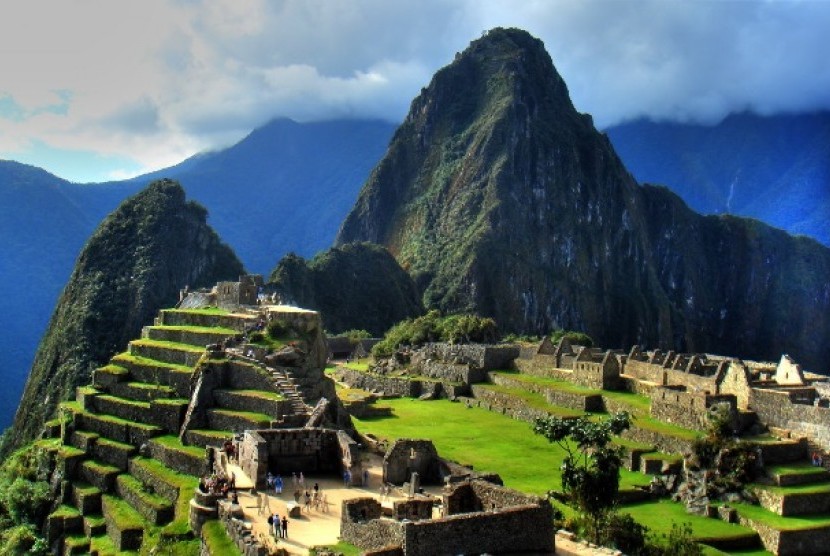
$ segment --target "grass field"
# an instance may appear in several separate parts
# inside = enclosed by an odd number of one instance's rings
[[[503,415],[445,400],[423,401],[408,399],[394,399],[376,402],[378,406],[392,408],[393,416],[368,419],[353,419],[357,428],[362,432],[390,440],[398,438],[431,438],[441,456],[461,463],[471,465],[477,470],[498,472],[508,487],[529,493],[540,495],[550,490],[560,490],[560,467],[565,455],[563,450],[534,433],[528,423],[511,419]],[[658,535],[671,531],[672,522],[690,524],[695,538],[702,540],[717,538],[740,538],[754,535],[752,529],[714,519],[688,514],[682,504],[669,501],[635,503],[622,508]],[[621,489],[649,483],[650,476],[624,470],[621,475]],[[746,554],[766,554],[763,550],[746,552]],[[713,548],[710,554],[720,554]]]

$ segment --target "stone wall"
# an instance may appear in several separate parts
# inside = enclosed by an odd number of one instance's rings
[[[449,363],[470,365],[475,368],[485,370],[508,369],[512,368],[512,363],[519,355],[520,350],[518,346],[500,346],[477,344],[465,344],[431,343],[425,345],[418,353],[425,359],[439,360]]]
[[[556,367],[556,357],[552,355],[543,355],[541,354],[529,359],[515,359],[514,364],[515,368],[524,374],[546,377],[565,380],[571,380],[573,375],[571,369],[562,369]]]
[[[602,396],[598,394],[592,395],[588,395],[566,392],[539,384],[518,380],[509,375],[489,373],[489,377],[491,382],[497,385],[513,388],[518,388],[543,395],[550,404],[574,409],[584,411],[603,411],[603,403]]]
[[[651,415],[659,420],[686,428],[700,430],[705,430],[708,423],[708,408],[716,404],[724,403],[729,405],[734,417],[736,413],[736,400],[734,396],[729,394],[719,395],[709,395],[697,392],[687,392],[665,388],[661,388],[653,392],[651,398]]]
[[[248,317],[243,315],[222,315],[206,313],[192,312],[186,312],[171,310],[162,310],[160,313],[160,324],[167,326],[184,326],[221,327],[233,329],[242,332],[246,326],[256,322],[256,317],[252,315]]]
[[[641,380],[655,383],[659,385],[666,385],[666,369],[661,365],[629,358],[626,362],[623,372],[625,374]]]
[[[320,428],[295,428],[293,429],[274,429],[246,431],[239,445],[239,461],[244,472],[255,481],[256,488],[261,489],[265,487],[265,477],[268,472],[286,474],[297,472],[309,473],[322,471],[339,472],[347,459],[357,461],[351,465],[360,465],[356,455],[356,446],[339,438],[339,431]]]
[[[485,370],[464,364],[446,363],[438,361],[426,360],[418,365],[416,370],[417,374],[432,378],[438,379],[442,381],[469,384],[481,382],[485,380],[486,376]]]
[[[756,412],[760,420],[766,424],[790,430],[802,435],[809,436],[826,450],[830,449],[830,408],[813,405],[800,404],[791,402],[794,393],[767,389],[753,388],[750,399],[750,408]]]
[[[552,510],[548,503],[515,507],[498,511],[489,511],[454,515],[439,519],[403,523],[403,553],[408,556],[430,556],[436,554],[436,547],[440,547],[440,552],[448,554],[518,553],[523,552],[552,553],[554,548],[554,533],[552,523]]]
[[[367,497],[345,500],[342,504],[340,538],[364,550],[379,550],[394,546],[401,547],[403,538],[401,522],[380,519],[382,511],[381,505],[376,499]]]
[[[411,380],[406,378],[386,377],[382,375],[354,370],[348,368],[342,367],[338,369],[338,378],[353,388],[357,388],[373,392],[379,392],[388,397],[396,396],[401,397],[417,397],[421,395],[422,387],[421,381]]]
[[[763,523],[739,516],[739,523],[752,528],[758,533],[766,550],[779,556],[793,556],[809,554],[827,554],[827,548],[830,544],[830,529],[822,528],[782,531],[774,529]]]
[[[742,361],[723,362],[726,366],[724,371],[719,377],[717,384],[717,392],[723,394],[731,394],[735,396],[738,408],[745,410],[749,407],[751,395],[751,379],[748,367]]]
[[[520,398],[488,389],[480,385],[472,385],[472,391],[474,398],[462,400],[469,406],[481,407],[488,410],[504,414],[516,419],[532,423],[537,418],[544,418],[550,415],[544,410],[528,407],[526,402]]]
[[[825,492],[784,493],[757,487],[754,492],[758,498],[760,505],[770,511],[782,516],[790,516],[826,513],[830,511],[830,496]]]
[[[440,484],[441,480],[438,455],[432,441],[420,439],[399,439],[387,450],[383,462],[383,482],[399,485],[410,480],[412,472],[418,472],[422,484]]]
[[[691,452],[693,440],[689,440],[672,436],[668,434],[638,427],[635,423],[631,428],[623,432],[622,437],[628,438],[637,442],[654,446],[660,451],[667,453],[681,453]]]

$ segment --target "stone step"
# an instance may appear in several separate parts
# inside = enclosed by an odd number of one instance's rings
[[[122,471],[127,471],[129,459],[137,453],[137,448],[131,444],[115,441],[107,438],[99,437],[90,450],[90,454],[97,460],[114,466],[118,468]]]
[[[224,442],[233,438],[234,433],[230,431],[221,431],[206,429],[202,430],[192,429],[185,432],[184,439],[184,443],[189,446],[210,446],[219,447],[223,446]]]
[[[89,554],[90,540],[86,535],[78,533],[80,534],[71,535],[64,537],[64,546],[62,554],[66,556],[78,554]]]
[[[184,310],[168,309],[160,311],[159,320],[159,324],[165,326],[187,326],[210,327],[219,327],[232,329],[241,332],[258,321],[259,317],[255,315],[209,312],[201,310]]]
[[[142,329],[142,338],[186,344],[201,347],[203,348],[208,345],[220,343],[229,338],[236,336],[239,333],[233,329],[218,327],[176,326],[149,326]]]
[[[92,380],[93,387],[105,390],[114,385],[127,380],[130,374],[128,369],[115,363],[111,363],[93,371]]]
[[[827,482],[784,487],[770,486],[756,486],[753,490],[759,501],[759,505],[772,512],[782,516],[793,516],[815,514],[830,513],[830,481]]]
[[[214,391],[214,402],[221,408],[265,414],[274,418],[279,418],[285,413],[290,402],[285,396],[272,391],[250,390],[231,390],[219,389]]]
[[[104,534],[106,531],[106,523],[99,510],[99,514],[85,515],[83,518],[83,527],[85,536],[92,537]]]
[[[82,481],[74,481],[71,486],[71,497],[74,505],[78,510],[82,516],[100,514],[101,510],[101,491],[98,487]]]
[[[136,510],[123,500],[115,496],[107,494],[102,497],[102,512],[106,525],[107,533],[117,551],[140,550],[143,539],[143,530],[150,525]]]
[[[170,386],[143,382],[120,382],[109,387],[107,392],[114,396],[120,397],[142,402],[149,402],[158,399],[167,399],[177,397],[176,392]]]
[[[83,530],[83,519],[79,511],[74,507],[63,504],[53,512],[47,516],[44,527],[47,543],[51,545],[62,536],[67,535],[80,534]]]
[[[97,488],[103,493],[114,492],[116,477],[122,472],[119,468],[105,463],[92,460],[86,460],[79,466],[78,475],[81,480]]]
[[[793,464],[785,466],[772,466],[767,469],[767,473],[776,485],[781,486],[790,486],[824,482],[830,480],[830,474],[825,468],[814,466],[806,462],[802,464]]]
[[[153,384],[170,387],[176,397],[190,398],[190,379],[193,371],[192,366],[174,365],[146,357],[138,357],[125,352],[112,357],[112,362],[128,370],[130,381]]]
[[[92,411],[98,414],[106,414],[129,421],[147,423],[151,420],[150,406],[149,402],[136,401],[106,394],[95,395]]]
[[[150,456],[163,464],[167,467],[178,472],[199,477],[208,472],[207,467],[206,452],[204,446],[190,446],[182,444],[177,436],[167,435],[150,440],[148,444]]]
[[[96,433],[82,430],[74,430],[70,436],[69,441],[70,445],[75,447],[88,453],[91,453],[92,448],[100,435]]]
[[[161,525],[172,521],[174,514],[173,505],[167,500],[146,490],[145,486],[136,478],[128,474],[121,474],[116,481],[116,492],[121,498],[136,510],[149,522],[155,525]]]
[[[272,418],[264,414],[213,408],[208,410],[207,414],[209,427],[215,430],[228,430],[236,433],[251,429],[261,429],[270,428],[272,422]]]
[[[129,353],[134,356],[143,357],[172,364],[193,367],[204,353],[204,348],[197,347],[184,344],[145,339],[131,341],[129,345]]]
[[[118,442],[127,443],[139,447],[149,439],[162,433],[162,429],[154,425],[133,422],[113,416],[96,414],[85,411],[75,411],[73,415],[75,429],[99,434],[99,435]]]
[[[136,478],[143,484],[149,486],[157,494],[171,502],[175,502],[179,498],[180,492],[180,484],[176,473],[159,461],[149,458],[137,457],[130,460],[129,470],[130,474]]]

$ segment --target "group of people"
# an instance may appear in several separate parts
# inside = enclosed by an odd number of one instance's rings
[[[236,477],[232,472],[228,478],[223,474],[215,473],[209,476],[204,476],[200,478],[198,487],[201,492],[221,495],[227,497],[229,492],[235,494],[236,482]]]
[[[818,453],[817,451],[812,453],[811,458],[812,465],[818,467],[824,467],[824,460],[823,456],[819,451]]]
[[[276,512],[275,512],[269,516],[267,521],[270,529],[275,539],[287,539],[288,521],[287,516],[283,515],[282,517]]]
[[[268,489],[274,491],[276,495],[280,495],[282,493],[284,482],[280,474],[272,475],[269,471],[266,475],[266,484]]]

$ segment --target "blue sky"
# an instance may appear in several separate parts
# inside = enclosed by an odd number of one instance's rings
[[[681,121],[715,122],[732,112],[750,110],[765,114],[830,109],[830,46],[826,37],[830,24],[830,1],[522,0],[425,0],[418,2],[379,0],[224,0],[220,1],[30,0],[23,2],[0,0],[0,157],[40,166],[62,177],[79,182],[124,178],[171,165],[197,152],[227,146],[274,117],[289,117],[302,121],[349,117],[369,117],[400,121],[413,98],[436,71],[485,30],[497,26],[523,27],[544,41],[579,110],[591,113],[600,127],[639,117]]]

